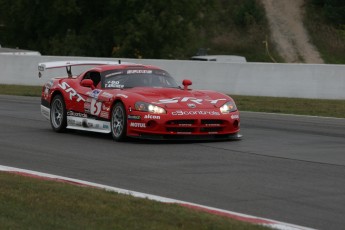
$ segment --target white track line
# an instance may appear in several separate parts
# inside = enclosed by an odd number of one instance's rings
[[[33,177],[48,180],[52,180],[59,181],[67,183],[76,184],[82,186],[87,186],[104,189],[105,190],[133,196],[133,197],[144,198],[165,203],[175,203],[185,207],[218,215],[223,216],[242,221],[266,226],[270,227],[274,229],[283,230],[312,230],[314,229],[296,225],[258,217],[235,212],[224,210],[206,206],[183,201],[142,193],[128,190],[95,183],[65,177],[28,170],[11,167],[3,166],[0,165],[0,171],[8,172],[25,176]]]

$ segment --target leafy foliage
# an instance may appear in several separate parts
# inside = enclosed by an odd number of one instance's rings
[[[90,1],[66,0],[0,0],[0,44],[7,47],[17,47],[37,50],[46,55],[96,56],[105,57],[150,58],[187,59],[195,53],[201,47],[207,48],[211,54],[234,54],[246,56],[249,61],[271,61],[265,56],[266,52],[262,42],[268,34],[263,8],[258,0],[182,0],[178,1],[168,0],[112,0]]]
[[[262,10],[260,10],[260,9],[255,1],[256,0],[244,0],[242,4],[237,7],[234,13],[234,21],[237,25],[244,26],[248,26],[254,24],[260,23],[263,19],[264,18],[264,14]]]
[[[309,32],[309,33],[313,42],[319,50],[322,56],[326,63],[341,64],[345,64],[345,55],[344,57],[345,49],[345,1],[341,0],[308,0],[306,6],[305,24]]]
[[[345,25],[345,1],[343,0],[312,0],[312,4],[314,4],[314,5],[322,8],[322,12],[325,17],[331,22],[335,25],[339,26],[340,25]]]

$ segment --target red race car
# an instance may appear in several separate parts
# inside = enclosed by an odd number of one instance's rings
[[[41,102],[41,114],[50,121],[52,129],[57,132],[62,132],[68,129],[73,129],[104,133],[111,133],[115,141],[122,141],[129,137],[148,139],[169,140],[206,140],[239,139],[240,121],[239,112],[232,98],[226,95],[217,92],[206,90],[192,90],[187,87],[193,83],[188,80],[182,80],[183,87],[179,86],[173,78],[165,71],[154,66],[118,62],[96,61],[57,61],[40,63],[38,67],[40,78],[45,70],[55,68],[66,68],[68,76],[59,78],[53,78],[43,86]],[[94,67],[76,76],[72,76],[71,66],[89,65]]]

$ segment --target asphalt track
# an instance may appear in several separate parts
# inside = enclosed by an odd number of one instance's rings
[[[73,131],[63,134],[59,134],[52,131],[49,124],[40,114],[40,98],[0,96],[0,165],[4,165],[63,176],[171,198],[290,223],[320,229],[345,229],[345,119],[324,118],[256,113],[241,112],[243,140],[227,142],[161,142],[134,141],[123,143],[116,143],[107,135]]]

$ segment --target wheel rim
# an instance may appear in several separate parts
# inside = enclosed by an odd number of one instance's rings
[[[51,114],[52,120],[52,122],[55,128],[57,128],[61,126],[63,117],[63,105],[61,101],[59,100],[55,100],[52,106]]]
[[[114,136],[117,138],[121,136],[124,128],[124,113],[123,109],[119,106],[116,106],[113,111],[112,116],[112,127]]]

